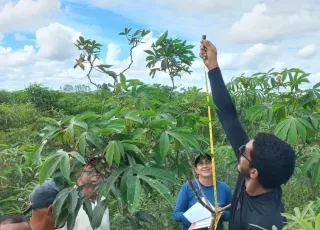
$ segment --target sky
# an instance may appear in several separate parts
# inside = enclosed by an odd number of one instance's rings
[[[94,89],[87,79],[86,72],[78,68],[74,70],[75,59],[80,55],[74,44],[80,35],[88,39],[94,39],[102,45],[100,59],[101,63],[113,65],[112,70],[119,73],[128,66],[130,60],[128,42],[118,34],[126,28],[151,30],[150,34],[145,38],[144,43],[135,48],[133,55],[134,64],[126,74],[127,79],[138,79],[146,83],[158,83],[171,85],[170,79],[166,73],[158,73],[153,80],[150,76],[145,61],[146,55],[144,51],[164,32],[168,29],[169,37],[180,38],[195,46],[194,52],[197,56],[199,52],[199,42],[203,34],[217,47],[219,64],[226,82],[242,74],[250,75],[257,72],[266,72],[273,68],[279,72],[284,68],[299,68],[309,73],[311,82],[303,86],[308,88],[320,81],[320,66],[317,62],[320,56],[320,0],[216,0],[63,0],[0,0],[0,89],[13,90],[23,89],[33,83],[38,83],[50,88],[58,89],[66,84],[85,84]],[[176,80],[179,87],[204,87],[204,66],[199,57],[192,65],[192,74],[186,74]],[[92,76],[93,81],[100,84],[112,82],[112,78],[93,71]]]

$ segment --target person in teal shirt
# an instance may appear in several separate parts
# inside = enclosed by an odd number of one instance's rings
[[[214,196],[214,191],[212,177],[212,167],[211,158],[208,154],[206,155],[200,155],[195,159],[194,168],[195,171],[198,176],[198,180],[205,195],[214,208],[215,207]],[[179,192],[173,214],[175,221],[182,223],[183,227],[182,230],[188,230],[193,223],[191,223],[187,220],[183,214],[196,203],[197,203],[197,199],[188,182],[185,182],[182,186]],[[217,192],[218,206],[223,207],[231,203],[232,199],[232,193],[230,187],[226,183],[217,180],[216,187],[217,185]],[[230,214],[230,208],[223,213],[221,217],[218,225],[217,230],[223,230],[223,221],[228,221]],[[198,186],[194,179],[192,182],[200,197],[202,198],[202,196]],[[201,228],[204,229],[209,229],[207,228]]]

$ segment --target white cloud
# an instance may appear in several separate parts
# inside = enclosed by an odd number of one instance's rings
[[[156,41],[156,38],[152,37],[152,33],[150,33],[144,37],[143,42],[133,49],[132,55],[133,61],[132,68],[141,69],[146,69],[146,65],[147,63],[145,60],[148,55],[143,51],[151,48],[151,44]],[[123,60],[119,60],[118,57],[120,55],[121,51],[120,45],[112,43],[108,45],[108,51],[106,57],[106,63],[109,64],[114,65],[114,68],[120,69],[122,68],[124,69],[130,64],[131,60],[130,56],[129,56]]]
[[[278,2],[271,2],[259,4],[254,7],[251,12],[245,13],[239,21],[234,22],[227,34],[231,41],[236,42],[243,43],[271,41],[278,38],[286,38],[287,35],[318,31],[320,28],[320,18],[316,9],[319,9],[318,5],[310,5],[308,0],[303,6],[298,6],[296,2],[290,2],[282,0]],[[288,2],[288,7],[283,3]]]
[[[118,57],[121,52],[121,50],[120,45],[111,43],[107,46],[107,48],[106,63],[109,64],[113,64],[111,65],[119,63]]]
[[[122,2],[124,1],[118,0],[94,0],[90,1],[93,2],[91,3],[99,7],[107,8],[113,6],[118,5]]]
[[[130,63],[129,51],[126,45],[120,43],[113,37],[106,36],[109,27],[85,13],[88,6],[96,6],[110,10],[125,17],[125,24],[129,21],[130,27],[140,26],[150,28],[158,34],[169,28],[169,37],[177,37],[188,40],[191,44],[195,43],[194,54],[199,52],[198,41],[204,33],[217,46],[219,54],[219,63],[223,71],[224,78],[227,82],[232,76],[238,76],[242,73],[249,74],[260,71],[267,71],[273,67],[277,69],[296,67],[312,73],[320,73],[320,67],[317,67],[316,58],[310,59],[298,59],[299,51],[303,47],[307,44],[313,44],[319,48],[317,29],[320,17],[315,13],[320,5],[316,0],[305,0],[302,5],[300,0],[278,0],[262,1],[266,4],[256,5],[261,0],[217,1],[201,0],[194,2],[187,0],[182,4],[178,1],[170,0],[138,0],[134,1],[122,0],[77,0],[84,4],[79,14],[79,5],[72,5],[76,0],[66,0],[57,18],[51,19],[60,9],[54,6],[59,0],[14,0],[9,4],[4,0],[0,0],[0,17],[11,15],[2,12],[1,3],[5,4],[11,12],[15,12],[21,25],[17,25],[17,20],[6,19],[5,27],[0,19],[0,37],[8,31],[16,31],[15,39],[24,39],[22,30],[29,30],[36,31],[36,46],[17,50],[6,47],[1,47],[0,79],[6,89],[20,89],[32,82],[36,81],[50,87],[57,88],[67,83],[76,84],[90,84],[86,76],[86,72],[78,68],[73,70],[74,58],[78,52],[73,42],[81,32],[85,37],[93,38],[104,45],[102,49],[107,49],[106,57],[101,59],[104,63],[113,65],[112,70],[118,73],[125,69]],[[152,42],[156,39],[153,33],[146,38],[146,44],[142,44],[133,51],[133,57],[134,63],[125,74],[128,79],[138,79],[148,83],[158,83],[172,85],[167,73],[159,73],[153,80],[149,75],[149,70],[146,66],[144,50],[149,48]],[[192,67],[193,73],[184,75],[182,79],[176,78],[176,85],[204,87],[204,70],[202,61],[197,58]],[[94,82],[100,83],[112,82],[111,78],[94,71],[91,76]],[[45,2],[46,6],[42,5],[35,13],[35,7],[20,12],[22,2],[33,2],[34,6]],[[226,40],[225,33],[231,26],[236,24],[233,36]],[[313,31],[313,36],[308,36],[307,31]],[[233,42],[245,42],[251,44],[237,44]],[[26,17],[23,15],[31,13],[35,15]],[[12,20],[12,29],[7,23]],[[8,44],[9,36],[3,41]],[[273,42],[281,38],[283,42]],[[311,77],[313,84],[316,79]],[[96,9],[90,7],[90,12]],[[6,32],[1,30],[6,27]],[[47,12],[45,15],[39,12]],[[27,38],[31,37],[28,32]],[[314,56],[319,57],[316,52]],[[309,47],[309,54],[312,54]]]
[[[49,19],[54,16],[59,12],[60,8],[60,0],[20,0],[16,2],[11,1],[5,4],[1,10],[0,8],[0,31],[5,32],[23,30],[35,30],[44,25],[47,24]]]
[[[20,33],[15,33],[14,38],[16,41],[24,41],[29,39],[24,35],[23,35]]]
[[[24,46],[24,49],[13,51],[12,48],[8,47],[8,48],[0,46],[0,67],[7,66],[21,66],[26,64],[32,61],[34,57],[35,53],[35,48],[34,50],[33,46],[26,46],[28,45]]]
[[[190,0],[185,0],[182,5],[180,1],[172,0],[148,0],[150,1],[142,0],[131,1],[125,0],[80,0],[80,2],[89,3],[95,6],[105,8],[115,8],[116,6],[123,7],[129,4],[130,7],[144,7],[151,8],[158,11],[160,7],[166,8],[170,10],[175,10],[179,13],[185,14],[204,13],[221,13],[235,9],[243,8],[249,6],[258,0],[240,0],[236,1],[230,0],[214,0],[216,1],[208,0],[200,0],[196,1]]]
[[[38,54],[40,58],[50,59],[55,60],[65,60],[71,58],[77,54],[78,52],[77,48],[74,45],[74,43],[81,34],[72,28],[62,25],[59,23],[53,23],[48,26],[40,29],[36,31],[36,43],[39,48]]]
[[[196,1],[192,0],[185,0],[182,5],[180,1],[172,0],[156,0],[155,2],[161,5],[176,9],[179,13],[185,14],[206,13],[220,13],[242,6],[246,3],[251,2],[250,0],[239,0],[235,2],[234,0],[218,0],[214,1],[210,0],[200,0]]]
[[[279,48],[278,46],[259,43],[250,47],[241,53],[222,53],[218,55],[218,59],[219,63],[222,68],[230,70],[241,69],[253,70],[262,68],[266,68],[266,67],[274,64],[275,58],[274,58]]]
[[[23,88],[34,82],[41,83],[49,87],[58,88],[66,83],[79,84],[86,84],[88,81],[85,75],[86,72],[79,69],[73,69],[75,54],[76,56],[78,51],[73,43],[75,39],[77,39],[80,33],[71,28],[58,23],[53,23],[48,26],[40,29],[36,31],[36,43],[39,48],[37,52],[33,46],[25,46],[24,49],[14,50],[10,47],[0,47],[0,79],[8,90],[14,90]],[[102,79],[96,77],[98,73],[94,73],[93,78],[98,79]],[[21,38],[18,34],[16,37]]]
[[[317,49],[316,45],[312,44],[313,45],[308,45],[303,48],[298,52],[298,56],[302,58],[310,58],[314,57],[317,53]]]

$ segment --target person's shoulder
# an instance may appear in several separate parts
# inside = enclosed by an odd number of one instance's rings
[[[190,191],[192,192],[192,189],[190,183],[191,181],[195,189],[196,188],[197,190],[198,186],[197,183],[195,179],[192,180],[189,180],[184,182],[181,187],[181,190],[183,190],[187,192],[191,192]]]
[[[190,184],[190,182],[189,181],[185,181],[182,185],[181,188],[186,189],[191,189]],[[194,186],[196,184],[195,180],[190,180],[193,184]]]
[[[217,187],[218,187],[225,190],[231,190],[230,186],[226,183],[221,181],[217,180]]]

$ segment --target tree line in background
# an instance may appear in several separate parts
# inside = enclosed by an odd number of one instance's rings
[[[172,86],[156,84],[150,85],[124,75],[133,63],[132,52],[149,32],[145,30],[133,31],[127,28],[119,34],[129,41],[131,60],[127,68],[119,73],[112,71],[112,65],[100,64],[99,58],[101,45],[96,41],[79,37],[76,45],[81,53],[74,67],[86,71],[88,80],[96,90],[84,85],[66,85],[59,90],[53,90],[37,84],[33,84],[23,90],[11,92],[0,90],[0,214],[21,213],[28,207],[28,196],[36,184],[52,177],[62,190],[54,204],[54,214],[59,222],[67,222],[68,228],[72,229],[75,217],[81,205],[87,206],[87,200],[73,187],[79,167],[93,158],[99,159],[97,168],[105,177],[97,191],[100,197],[107,197],[106,202],[100,202],[94,210],[85,208],[93,227],[100,226],[103,211],[109,206],[112,229],[178,229],[178,225],[173,221],[172,214],[176,196],[182,183],[192,178],[191,164],[196,154],[209,152],[208,139],[208,126],[206,94],[196,87],[177,89],[174,78],[193,73],[189,70],[196,56],[191,52],[194,47],[179,39],[169,38],[167,31],[146,51],[147,55],[146,61],[152,78],[160,71],[168,73]],[[257,130],[273,133],[293,145],[297,153],[297,164],[295,175],[283,188],[288,221],[287,229],[316,229],[320,224],[320,147],[319,136],[320,82],[309,89],[302,89],[302,85],[309,82],[309,74],[299,69],[285,69],[279,73],[272,70],[255,74],[251,76],[242,75],[234,78],[227,85],[237,107],[241,122],[250,136],[254,136]],[[226,182],[233,188],[237,175],[235,157],[214,112],[213,123],[218,178]],[[98,71],[113,79],[113,84],[96,84],[90,77],[93,71]],[[211,109],[215,109],[214,104],[210,103]]]

